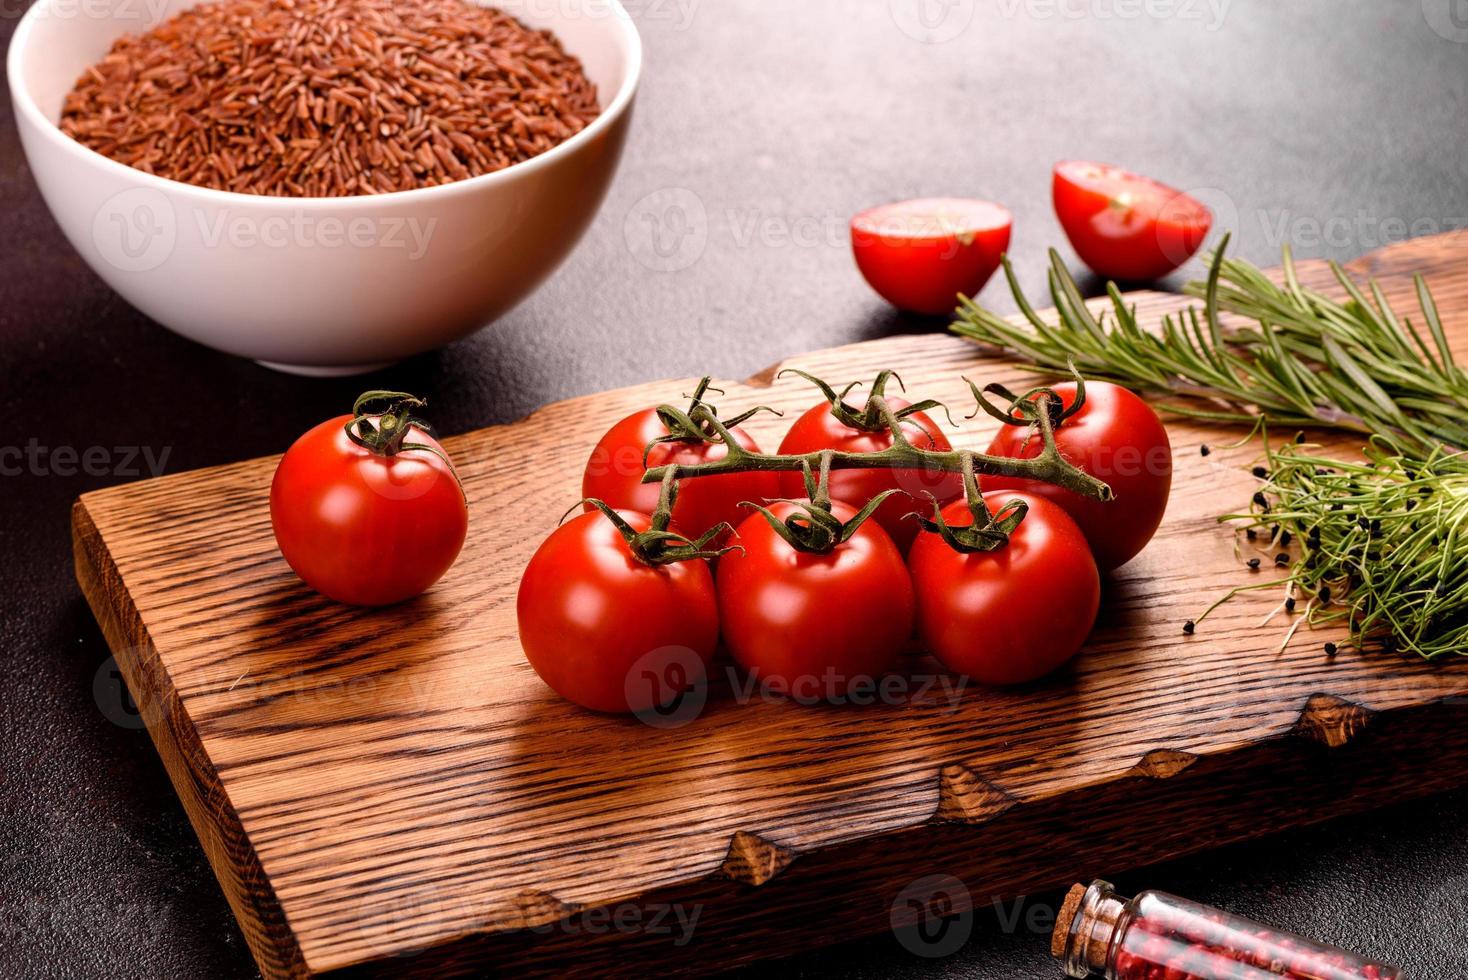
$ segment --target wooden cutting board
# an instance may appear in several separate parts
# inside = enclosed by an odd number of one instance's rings
[[[1283,618],[1260,627],[1277,594],[1238,599],[1187,638],[1180,625],[1251,574],[1216,516],[1249,500],[1256,447],[1224,452],[1239,431],[1170,423],[1177,470],[1169,516],[1149,549],[1107,582],[1101,624],[1083,654],[1063,674],[1021,690],[922,688],[943,674],[925,657],[910,657],[899,675],[912,681],[903,703],[816,709],[717,690],[696,721],[670,730],[582,711],[552,695],[525,664],[516,639],[514,601],[519,573],[560,512],[578,499],[580,467],[595,440],[617,417],[691,390],[687,378],[554,404],[521,421],[447,439],[470,497],[471,536],[455,568],[425,597],[391,609],[338,607],[304,588],[275,550],[266,505],[274,457],[87,493],[73,509],[76,570],[261,970],[267,977],[368,973],[705,971],[885,929],[916,916],[931,896],[910,884],[935,873],[962,880],[957,905],[1039,890],[1468,782],[1468,659],[1438,664],[1352,652],[1323,656],[1325,633],[1304,631],[1282,652]],[[940,333],[877,340],[785,361],[839,383],[898,368],[912,390],[967,406],[959,375],[1018,384],[1024,376],[961,339]],[[1468,233],[1405,242],[1355,262],[1353,272],[1376,275],[1402,312],[1414,309],[1411,272],[1427,273],[1459,354],[1468,356]],[[725,385],[725,412],[762,402],[795,413],[813,403],[810,388],[770,371]],[[1134,293],[1145,323],[1189,302],[1176,295]],[[992,425],[984,418],[963,424],[955,444],[982,448]],[[780,422],[763,416],[749,427],[767,447],[778,443]],[[1306,282],[1333,292],[1323,264],[1304,264]],[[530,433],[564,433],[557,447]]]

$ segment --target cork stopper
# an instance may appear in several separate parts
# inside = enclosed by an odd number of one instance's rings
[[[1088,886],[1076,885],[1068,893],[1059,912],[1051,944],[1052,954],[1062,965],[1068,977],[1077,978],[1108,976],[1108,963],[1113,940],[1127,910],[1127,902],[1116,894],[1109,883],[1097,879]]]
[[[1078,883],[1073,885],[1063,900],[1051,938],[1051,956],[1059,960],[1064,957],[1068,946],[1071,929],[1086,891],[1086,886]]]

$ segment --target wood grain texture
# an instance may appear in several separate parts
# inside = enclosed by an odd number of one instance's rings
[[[1281,623],[1259,626],[1278,596],[1240,598],[1186,637],[1180,624],[1251,574],[1215,516],[1248,501],[1255,448],[1220,450],[1238,431],[1171,422],[1176,478],[1168,517],[1150,548],[1107,582],[1100,625],[1082,656],[1059,675],[1017,691],[955,686],[924,656],[906,658],[907,697],[889,703],[813,710],[716,684],[702,713],[687,727],[664,729],[584,712],[556,698],[524,663],[515,634],[514,599],[519,572],[560,511],[578,498],[579,471],[594,441],[617,417],[691,389],[683,379],[552,405],[519,422],[447,439],[471,500],[471,536],[455,569],[425,597],[387,610],[337,607],[302,586],[275,551],[266,506],[272,458],[119,486],[82,497],[72,515],[77,574],[265,976],[562,972],[570,963],[591,974],[708,970],[890,927],[893,902],[914,879],[937,872],[961,877],[975,902],[1053,886],[1468,782],[1468,661],[1434,664],[1320,648],[1335,633],[1302,631],[1280,652]],[[868,379],[882,368],[898,368],[911,389],[966,405],[961,375],[1016,384],[1023,374],[949,335],[878,339],[785,362],[836,381]],[[1468,234],[1409,241],[1358,261],[1406,311],[1413,304],[1411,272],[1427,273],[1459,354],[1468,351]],[[811,403],[810,389],[771,370],[726,388],[725,411],[761,402],[791,412]],[[1174,295],[1136,293],[1143,323],[1187,303]],[[954,443],[981,448],[993,426],[984,419],[964,423]],[[765,445],[778,443],[779,422],[762,418],[750,427]],[[1306,282],[1331,290],[1327,269],[1305,264]],[[553,425],[565,442],[525,438]],[[690,938],[673,916],[698,914]]]

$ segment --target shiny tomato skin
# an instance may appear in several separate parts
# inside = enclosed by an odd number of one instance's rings
[[[954,550],[934,532],[921,533],[907,557],[917,599],[918,632],[926,649],[950,670],[990,685],[1015,685],[1035,680],[1059,668],[1077,653],[1094,626],[1100,603],[1100,577],[1084,536],[1065,512],[1045,499],[1024,493],[985,493],[985,499],[995,512],[1011,499],[1024,499],[1031,508],[1005,547],[994,552],[965,554]],[[944,508],[945,521],[954,526],[970,525],[973,518],[963,500]]]
[[[352,605],[383,606],[415,597],[437,582],[456,560],[467,534],[467,510],[457,477],[445,461],[425,451],[404,450],[391,457],[377,455],[351,441],[343,430],[351,415],[323,422],[300,437],[282,457],[271,484],[270,509],[273,530],[281,552],[291,567],[311,588],[331,599]],[[431,436],[415,429],[405,441],[443,449]]]
[[[1056,213],[1078,257],[1100,276],[1126,281],[1147,281],[1165,277],[1190,258],[1204,242],[1213,221],[1208,208],[1190,196],[1144,176],[1109,165],[1082,161],[1063,161],[1054,167],[1052,191]]]
[[[660,682],[671,668],[705,676],[719,637],[718,611],[713,579],[706,562],[698,559],[653,567],[635,558],[617,529],[600,511],[577,515],[559,527],[539,547],[522,576],[517,599],[517,617],[522,648],[533,669],[556,693],[585,708],[608,713],[640,712],[656,707],[668,690]],[[631,511],[618,511],[637,532],[650,527],[649,516]],[[687,676],[678,682],[698,682],[702,677]]]
[[[869,683],[893,665],[912,631],[914,608],[912,586],[900,553],[879,525],[869,520],[847,541],[826,555],[798,552],[777,535],[762,514],[755,513],[739,525],[734,543],[741,547],[719,559],[717,585],[725,642],[734,658],[760,681],[801,701],[828,700],[845,694],[853,683]],[[771,505],[771,511],[782,519],[799,510],[794,504],[783,502]],[[831,511],[843,521],[851,519],[856,510],[836,501]]]
[[[962,476],[939,471],[858,469],[831,471],[830,490],[832,498],[859,508],[884,490],[897,489],[905,491],[887,499],[873,516],[904,553],[919,530],[919,524],[907,516],[915,511],[928,515],[932,509],[928,493],[945,503],[962,494]],[[829,403],[822,402],[809,409],[794,422],[781,444],[780,454],[805,454],[828,449],[851,452],[876,452],[891,447],[891,433],[865,431],[848,427],[832,414]],[[916,448],[950,452],[952,445],[931,417],[921,412],[907,417],[906,436]],[[780,473],[780,497],[801,498],[806,494],[802,473],[796,472]],[[886,400],[897,411],[910,403],[889,395]]]
[[[957,295],[975,296],[994,273],[1009,245],[1013,215],[1001,205],[981,200],[948,198],[930,198],[905,201],[872,208],[858,214],[850,221],[853,251],[858,267],[872,288],[891,304],[905,311],[928,315],[949,314],[957,305]]]
[[[613,426],[595,446],[583,473],[582,497],[599,499],[616,509],[626,509],[649,514],[656,508],[661,488],[656,484],[640,482],[647,469],[670,463],[693,464],[721,459],[727,454],[723,445],[688,442],[660,443],[648,453],[646,469],[642,464],[645,447],[668,432],[653,408],[634,413]],[[682,479],[672,519],[675,530],[694,538],[719,523],[739,524],[749,512],[739,505],[745,501],[761,504],[780,495],[777,473],[753,472]],[[760,452],[758,445],[742,428],[731,430],[739,445],[748,451]],[[583,509],[594,510],[589,503]]]
[[[1055,431],[1056,444],[1067,461],[1110,485],[1116,498],[1104,504],[1049,484],[988,475],[980,481],[984,490],[1020,490],[1056,502],[1072,516],[1090,542],[1099,567],[1105,572],[1121,566],[1140,552],[1155,534],[1165,514],[1172,480],[1172,452],[1167,432],[1158,416],[1145,401],[1124,387],[1104,382],[1086,382],[1086,401],[1080,412],[1063,422]],[[1026,426],[1002,426],[987,450],[992,455],[1029,459],[1040,454],[1042,444],[1038,433]],[[1067,408],[1074,402],[1076,384],[1069,382],[1052,386]]]

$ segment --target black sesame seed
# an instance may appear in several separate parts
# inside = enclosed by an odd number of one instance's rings
[[[1257,532],[1253,527],[1246,529],[1246,535],[1248,540],[1252,541],[1257,539]]]
[[[1296,434],[1295,441],[1296,444],[1303,444],[1305,441],[1305,434],[1302,432]]]
[[[1205,444],[1200,445],[1200,456],[1206,457],[1210,455],[1211,451],[1209,446]]]
[[[1279,539],[1281,545],[1286,547],[1290,545],[1292,540],[1292,534],[1287,530],[1282,532],[1281,533]]]
[[[1250,569],[1257,570],[1260,568],[1261,562],[1259,558],[1252,558],[1246,563]]]
[[[1195,631],[1196,625],[1192,619],[1185,622],[1183,629],[1184,634],[1192,635]]]
[[[1286,552],[1281,552],[1275,556],[1275,564],[1280,567],[1284,567],[1289,564],[1290,556]]]
[[[1318,592],[1318,599],[1323,604],[1329,604],[1331,601],[1332,593],[1329,586],[1322,586]]]
[[[1382,521],[1378,518],[1372,520],[1370,523],[1370,531],[1374,534],[1379,534],[1382,527]]]
[[[1331,641],[1324,644],[1324,651],[1327,656],[1334,656],[1337,652],[1337,645]]]
[[[1263,466],[1257,466],[1253,468],[1252,472],[1255,477],[1261,479],[1267,479],[1269,475],[1269,471]]]
[[[1293,612],[1296,607],[1296,599],[1293,597],[1288,597],[1285,601],[1285,607],[1286,611]]]
[[[1267,509],[1268,505],[1267,499],[1262,492],[1256,492],[1252,498],[1255,505]]]

